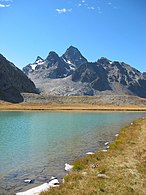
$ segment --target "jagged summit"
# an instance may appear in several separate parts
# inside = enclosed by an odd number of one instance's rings
[[[35,62],[35,63],[39,63],[43,61],[43,59],[39,56],[37,56],[37,58]]]
[[[50,59],[54,58],[58,59],[59,57],[57,53],[53,51],[50,51],[46,59],[47,60],[52,60]]]
[[[45,60],[39,64],[35,62],[35,63],[27,65],[23,70],[38,86],[43,91],[52,95],[90,95],[109,94],[130,95],[134,95],[146,98],[146,73],[142,73],[124,62],[112,61],[106,58],[107,57],[102,57],[93,63],[88,61],[75,46],[70,46],[61,57],[56,53],[51,51]]]
[[[105,64],[112,64],[112,61],[108,59],[105,57],[101,57],[101,58],[97,60],[97,63],[104,65]]]
[[[62,56],[62,57],[66,62],[74,64],[79,67],[80,65],[87,62],[87,60],[76,47],[72,46],[70,46]]]
[[[60,58],[57,53],[53,51],[49,52],[48,56],[44,60],[38,56],[37,59],[34,63],[30,64],[23,68],[24,73],[31,77],[30,75],[32,74],[36,76],[38,78],[40,77],[44,79],[47,78],[63,78],[72,74],[74,70],[82,64],[87,62],[87,61],[83,56],[78,49],[72,46],[70,46],[66,51]]]

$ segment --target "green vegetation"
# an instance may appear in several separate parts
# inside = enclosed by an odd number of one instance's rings
[[[100,151],[97,152],[93,155],[89,155],[74,162],[74,168],[72,172],[64,177],[65,183],[60,185],[60,187],[51,189],[51,190],[45,193],[41,193],[41,195],[103,195],[101,194],[108,195],[146,195],[146,117],[138,120],[126,127],[121,130],[116,140],[110,145],[110,149],[106,152]],[[100,175],[103,174],[103,177]]]

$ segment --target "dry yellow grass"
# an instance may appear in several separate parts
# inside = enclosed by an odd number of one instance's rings
[[[112,105],[102,105],[94,104],[96,105],[88,104],[84,104],[80,103],[76,104],[58,104],[52,103],[48,104],[42,103],[44,104],[38,103],[23,103],[15,104],[3,102],[1,103],[0,104],[0,110],[3,111],[24,111],[22,110],[30,111],[37,110],[42,111],[40,110],[45,111],[45,110],[48,111],[146,111],[146,106],[138,105],[126,105],[122,106]]]
[[[143,118],[136,121],[132,124],[126,127],[121,130],[117,139],[110,145],[110,149],[106,152],[98,151],[96,154],[87,156],[74,162],[74,170],[69,175],[65,176],[65,183],[58,188],[52,189],[49,191],[40,195],[103,195],[145,195],[146,193],[146,118]],[[97,177],[99,173],[104,174],[110,178],[105,179]]]

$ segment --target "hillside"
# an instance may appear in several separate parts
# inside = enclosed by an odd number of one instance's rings
[[[8,61],[5,57],[0,54],[0,100],[2,100],[11,102],[15,103],[24,101],[23,100],[23,96],[21,94],[22,92],[33,93],[37,93],[37,90],[33,82],[19,69],[12,63]]]

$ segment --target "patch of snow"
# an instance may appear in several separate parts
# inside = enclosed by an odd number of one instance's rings
[[[65,60],[67,59],[62,58],[64,61],[65,62],[70,65],[69,68],[71,70],[75,70],[75,65],[69,60]],[[69,71],[69,70],[68,69],[68,71]]]
[[[69,171],[68,172],[72,170],[73,169],[73,165],[71,165],[67,163],[65,163],[65,171]]]
[[[75,65],[69,60],[65,60],[67,59],[62,58],[64,61],[65,62],[71,65]]]
[[[34,64],[30,65],[33,70],[35,70],[35,69],[38,64]]]
[[[38,65],[42,65],[46,62],[43,61],[38,63],[36,64]]]
[[[72,64],[70,60],[67,61],[68,64]]]
[[[39,59],[34,63],[38,64],[43,62],[43,60]]]
[[[75,65],[72,64],[70,67],[70,70],[75,70]]]
[[[15,194],[17,195],[39,195],[41,192],[46,191],[49,189],[50,189],[50,187],[49,183],[45,183],[37,187],[35,187],[31,189],[24,192],[21,192]]]
[[[67,60],[63,58],[62,58],[64,62],[68,63],[67,62]]]
[[[51,178],[49,182],[50,183],[45,183],[41,185],[28,190],[24,192],[21,192],[15,194],[17,195],[38,195],[42,192],[44,192],[48,190],[53,187],[58,187],[59,186],[59,182],[57,178],[55,177],[51,177]]]
[[[33,70],[35,70],[36,66],[44,65],[46,62],[41,60],[37,60],[36,63],[30,65]]]
[[[49,182],[50,187],[54,187],[58,185],[59,187],[59,182],[57,178],[55,177],[51,177],[50,181]]]
[[[114,63],[110,61],[109,64],[110,64]]]

